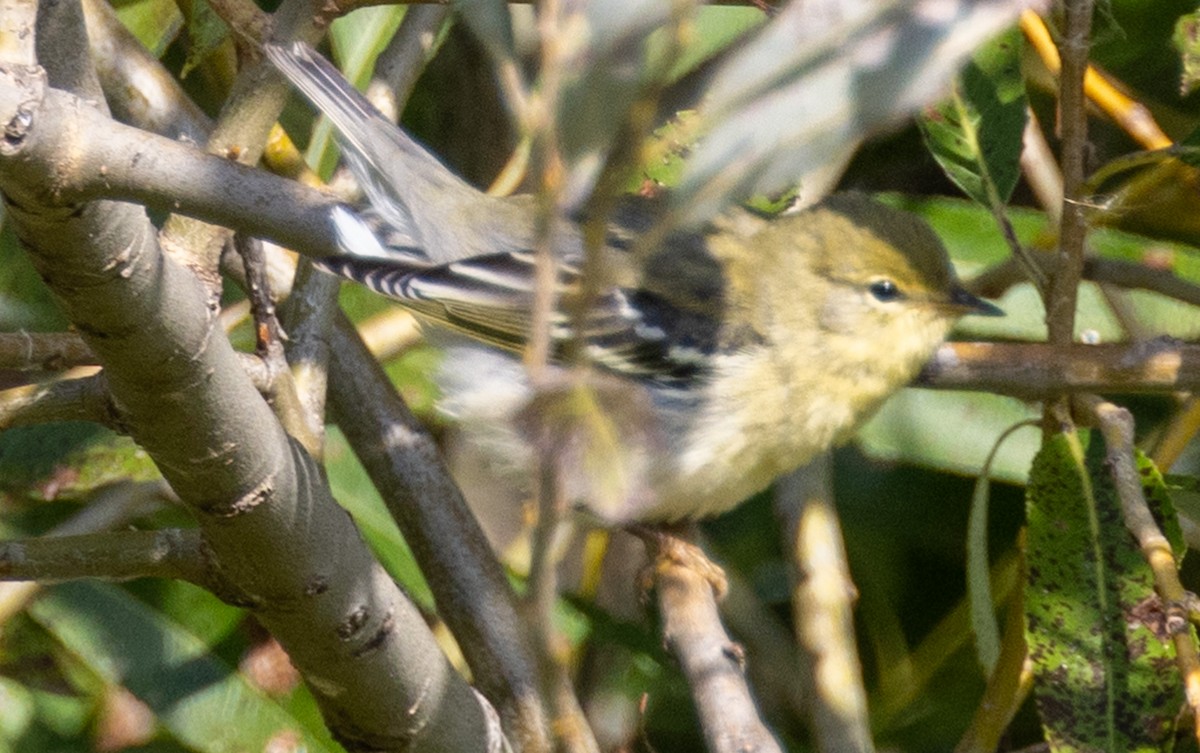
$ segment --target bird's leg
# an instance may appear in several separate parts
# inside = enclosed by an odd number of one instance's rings
[[[679,524],[631,524],[625,527],[630,533],[640,538],[646,545],[651,561],[643,571],[639,579],[644,591],[648,592],[659,578],[673,568],[682,567],[698,574],[710,584],[715,600],[720,601],[728,591],[728,581],[722,568],[710,560],[701,548],[690,541],[695,535],[694,523]]]

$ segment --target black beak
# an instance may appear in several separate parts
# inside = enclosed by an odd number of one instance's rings
[[[997,306],[976,296],[959,286],[955,286],[950,293],[950,301],[954,306],[964,308],[966,314],[970,314],[993,317],[1004,316],[1005,312]]]

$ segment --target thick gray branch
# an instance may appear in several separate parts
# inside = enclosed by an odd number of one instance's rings
[[[410,413],[384,373],[343,315],[336,319],[331,337],[330,400],[334,416],[401,528],[435,594],[440,611],[455,634],[482,690],[502,709],[507,726],[525,751],[551,750],[537,682],[537,668],[529,642],[517,617],[512,591],[483,534],[444,465],[433,439]]]
[[[224,576],[238,588],[260,621],[283,645],[312,688],[332,730],[352,750],[483,750],[492,726],[477,696],[441,655],[420,614],[371,555],[347,514],[333,501],[318,465],[285,434],[241,367],[240,360],[219,328],[216,312],[195,276],[160,253],[153,227],[140,207],[105,200],[64,206],[55,197],[62,156],[79,135],[55,148],[50,138],[64,116],[73,128],[90,121],[99,127],[106,121],[77,100],[51,91],[41,100],[36,87],[19,89],[19,75],[0,81],[10,96],[0,96],[0,123],[10,124],[0,152],[0,186],[8,200],[8,214],[38,269],[103,365],[111,396],[131,436],[149,453],[180,498],[197,516],[202,534]],[[157,145],[143,144],[128,167],[158,159]]]
[[[114,122],[68,93],[49,89],[37,110],[37,124],[19,136],[20,158],[7,163],[4,171],[39,203],[46,206],[63,206],[99,198],[127,200],[155,208],[176,211],[273,240],[303,253],[323,257],[336,248],[336,238],[325,216],[335,200],[314,190],[262,171],[206,154],[192,146]]]

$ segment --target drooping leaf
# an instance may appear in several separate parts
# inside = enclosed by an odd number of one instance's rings
[[[1026,97],[1020,68],[1021,38],[1018,31],[1014,29],[998,37],[980,49],[965,68],[949,98],[928,110],[919,121],[928,148],[946,173],[969,197],[985,206],[997,207],[1006,203],[1015,187],[1020,174],[1019,161],[1026,118]]]
[[[1118,500],[1103,464],[1103,449],[1098,438],[1086,455],[1079,435],[1058,433],[1048,439],[1034,461],[1027,493],[1028,534],[1026,606],[1028,650],[1034,665],[1035,694],[1046,737],[1053,751],[1159,751],[1170,741],[1182,694],[1161,602],[1154,590],[1152,574],[1123,523]]]
[[[978,658],[987,675],[991,676],[1001,653],[1001,640],[1000,629],[995,614],[989,559],[988,513],[991,485],[990,479],[992,463],[1007,439],[1022,428],[1032,428],[1031,422],[1024,421],[1011,427],[1000,435],[985,461],[975,485],[968,522],[968,532],[966,546],[967,595]]]

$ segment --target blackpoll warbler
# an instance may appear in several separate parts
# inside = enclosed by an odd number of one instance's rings
[[[565,495],[609,523],[682,520],[722,513],[849,435],[890,393],[907,384],[961,315],[1002,313],[960,287],[940,241],[921,220],[857,194],[833,195],[814,207],[768,220],[736,209],[697,232],[676,233],[636,260],[629,250],[655,217],[655,202],[629,198],[613,216],[604,251],[605,282],[581,318],[568,315],[578,294],[582,248],[578,227],[564,219],[555,230],[560,308],[550,332],[559,357],[575,342],[600,375],[589,387],[591,414],[573,388],[548,401],[545,389],[534,390],[515,354],[529,335],[535,212],[528,197],[493,199],[466,184],[371,106],[331,65],[307,47],[266,48],[271,61],[334,123],[351,169],[367,193],[370,209],[361,214],[339,206],[333,216],[343,254],[322,260],[322,266],[396,299],[425,320],[463,333],[491,349],[453,347],[442,374],[444,410],[464,422],[480,446],[507,469],[529,469],[535,441],[553,442]],[[530,407],[541,414],[530,429]]]

